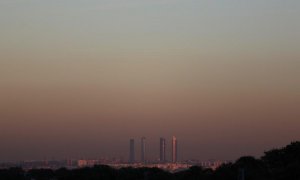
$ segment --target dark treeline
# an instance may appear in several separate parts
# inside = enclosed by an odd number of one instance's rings
[[[20,168],[0,169],[0,179],[3,180],[77,180],[169,180],[167,179],[176,180],[256,180],[300,180],[300,142],[294,142],[289,145],[280,149],[276,149],[265,152],[264,156],[259,159],[257,159],[251,156],[246,156],[239,158],[236,162],[224,165],[215,170],[207,169],[198,166],[194,166],[186,170],[175,173],[171,173],[157,168],[130,168],[114,169],[105,165],[98,165],[91,168],[83,168],[71,170],[68,170],[64,168],[56,170],[44,169],[34,169],[26,172]]]

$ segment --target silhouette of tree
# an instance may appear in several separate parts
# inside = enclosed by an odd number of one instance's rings
[[[66,169],[67,168],[61,168],[55,171],[55,177],[59,180],[71,180],[70,178],[71,176],[72,171],[71,173],[71,171]]]
[[[218,180],[232,180],[237,179],[237,168],[231,163],[227,163],[229,164],[224,164],[222,165],[214,171],[213,176],[213,178],[211,179]]]
[[[28,172],[28,176],[36,180],[46,180],[54,178],[54,174],[53,170],[49,169],[34,169],[29,171]]]
[[[240,158],[236,161],[235,166],[237,167],[234,169],[242,169],[244,172],[245,180],[262,180],[270,178],[266,167],[262,161],[251,156],[245,156]]]
[[[205,169],[200,166],[192,166],[187,170],[175,173],[175,179],[180,180],[190,179],[191,180],[210,180],[213,173],[214,172],[210,169]]]
[[[269,172],[271,175],[272,179],[281,180],[287,179],[292,180],[300,179],[300,142],[292,142],[292,143],[280,149],[275,149],[265,152],[265,154],[262,158],[262,160],[268,168]]]
[[[17,167],[8,169],[3,169],[1,170],[0,168],[0,179],[3,180],[25,180],[29,179],[25,177],[25,173],[21,168]]]

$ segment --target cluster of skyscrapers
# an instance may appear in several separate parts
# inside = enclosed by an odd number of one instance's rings
[[[159,143],[159,159],[160,163],[165,163],[167,162],[166,153],[166,139],[161,137]],[[134,163],[136,162],[135,157],[135,143],[134,139],[130,139],[129,146],[129,163]],[[172,155],[171,157],[172,161],[170,162],[175,163],[177,162],[177,139],[174,135],[172,138]],[[141,139],[141,161],[142,163],[146,163],[146,139],[147,138],[143,137]]]

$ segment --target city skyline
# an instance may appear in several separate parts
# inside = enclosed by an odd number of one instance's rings
[[[175,163],[177,162],[178,158],[178,152],[177,138],[174,136],[172,136],[172,140],[170,142],[173,144],[170,144],[171,150],[170,148],[169,153],[167,153],[166,147],[167,147],[166,139],[162,137],[159,138],[159,158],[157,162],[164,163],[170,162]],[[135,159],[136,155],[135,142],[134,138],[131,138],[129,141],[129,154],[128,163],[135,163],[137,162],[144,163],[156,161],[158,159],[147,159],[146,161],[146,137],[141,137],[140,146],[140,159]],[[170,159],[168,161],[167,154],[169,154],[171,155]]]
[[[255,0],[247,1],[229,0],[223,1],[201,0],[65,0],[0,0],[0,162],[49,158],[63,159],[67,158],[112,157],[128,159],[130,155],[129,139],[134,138],[134,161],[140,161],[143,153],[145,160],[157,160],[172,161],[172,135],[178,137],[178,149],[174,148],[174,160],[195,159],[205,160],[210,159],[234,160],[244,155],[262,156],[264,151],[279,147],[300,139],[300,20],[300,0]],[[165,138],[164,155],[160,158],[160,138]],[[146,137],[144,150],[142,152],[141,137]]]

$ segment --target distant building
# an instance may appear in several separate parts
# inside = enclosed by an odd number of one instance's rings
[[[82,159],[77,161],[77,166],[80,167],[91,167],[95,165],[99,164],[99,160],[95,160],[91,159],[87,160],[86,159]]]
[[[145,163],[146,159],[145,160],[146,150],[146,139],[147,138],[143,137],[141,139],[141,162],[144,163]]]
[[[129,163],[134,163],[135,161],[135,154],[134,143],[134,139],[130,139],[130,148],[129,159]]]
[[[80,167],[84,167],[88,165],[88,164],[87,160],[78,160],[77,164],[79,168]]]
[[[172,139],[172,162],[175,163],[177,162],[177,140],[175,136],[173,136]]]
[[[160,162],[162,162],[162,163],[166,162],[166,140],[164,138],[160,138]]]

